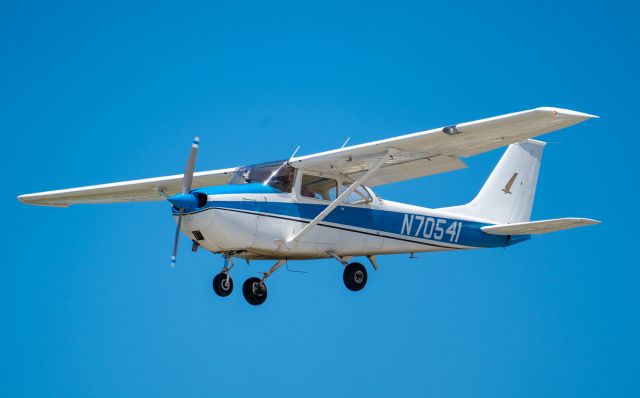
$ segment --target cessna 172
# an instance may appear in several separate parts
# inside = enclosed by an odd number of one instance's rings
[[[360,291],[367,283],[367,271],[360,262],[349,262],[356,256],[367,257],[373,268],[378,269],[375,255],[499,247],[505,247],[528,240],[532,234],[540,234],[599,223],[592,219],[570,218],[530,221],[541,157],[545,143],[531,138],[579,123],[596,116],[564,109],[545,107],[444,127],[305,156],[293,156],[287,160],[194,173],[199,139],[194,139],[184,174],[22,195],[17,198],[22,202],[36,205],[64,207],[74,204],[88,204],[169,200],[177,226],[171,264],[175,263],[180,231],[192,240],[194,252],[199,247],[224,256],[222,271],[213,278],[213,290],[220,296],[228,296],[234,287],[230,272],[234,265],[233,258],[275,260],[275,264],[259,278],[249,277],[243,284],[243,296],[252,305],[262,304],[267,298],[266,279],[289,259],[334,258],[344,266],[343,279],[347,289]],[[458,206],[434,209],[399,203],[379,198],[371,187],[445,172],[466,167],[461,159],[508,145],[506,151],[480,191],[470,203]]]

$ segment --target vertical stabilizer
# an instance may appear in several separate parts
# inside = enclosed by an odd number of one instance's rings
[[[464,215],[482,218],[501,224],[515,223],[529,221],[531,214],[536,188],[540,164],[545,142],[530,139],[509,146],[478,194],[471,202],[465,205],[447,208],[446,210]]]

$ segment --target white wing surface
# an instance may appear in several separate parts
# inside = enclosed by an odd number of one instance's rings
[[[178,193],[181,189],[183,174],[152,178],[81,187],[22,195],[18,197],[21,202],[36,205],[60,207],[67,207],[73,204],[97,204],[127,202],[159,201],[164,199],[160,190],[170,196]],[[192,188],[194,189],[206,186],[213,186],[226,184],[235,170],[234,168],[194,173]]]
[[[295,157],[289,162],[296,168],[329,173],[346,175],[354,179],[362,175],[376,161],[389,152],[392,156],[365,184],[372,186],[381,185],[458,169],[467,167],[460,158],[475,155],[564,128],[598,116],[559,108],[544,107],[420,132],[305,156]]]
[[[344,175],[356,179],[363,175],[370,167],[387,154],[393,155],[366,181],[366,185],[375,186],[449,171],[467,167],[460,158],[474,155],[573,125],[596,116],[558,108],[538,108],[530,110],[391,138],[306,156],[295,157],[290,160],[291,166],[302,169]],[[161,192],[172,195],[180,191],[182,174],[176,175],[22,195],[17,198],[22,202],[37,205],[64,207],[74,204],[155,201],[163,199]],[[232,168],[194,173],[193,188],[226,184],[236,169]]]

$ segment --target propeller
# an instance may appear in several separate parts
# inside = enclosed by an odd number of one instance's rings
[[[191,192],[196,160],[199,146],[199,137],[195,137],[192,144],[191,149],[183,177],[182,184],[182,188],[180,193],[167,198],[179,211],[178,220],[171,259],[171,266],[175,268],[182,219],[184,212],[197,207],[197,199]]]

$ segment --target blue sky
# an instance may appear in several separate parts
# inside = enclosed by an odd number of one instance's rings
[[[215,2],[3,2],[0,17],[0,128],[2,135],[4,246],[0,328],[0,396],[44,397],[181,396],[406,396],[495,397],[638,396],[638,271],[633,218],[637,203],[638,48],[637,5],[631,2],[547,1],[519,5],[512,2],[263,2],[259,3]],[[174,226],[167,203],[42,208],[20,205],[14,198],[21,193],[178,173],[183,169],[193,135],[201,135],[200,171],[288,157],[298,144],[304,154],[338,147],[350,136],[352,144],[540,106],[558,106],[596,114],[603,118],[548,135],[533,216],[537,219],[580,215],[605,221],[600,226],[543,236],[507,249],[382,257],[365,290],[355,295],[342,286],[341,268],[335,261],[291,262],[290,267],[308,274],[280,271],[269,279],[269,301],[259,309],[246,305],[238,288],[227,300],[215,297],[209,284],[221,265],[221,258],[203,252],[193,255],[183,238],[177,270],[168,268]],[[502,153],[497,151],[468,159],[469,169],[383,187],[376,191],[385,198],[433,207],[464,203],[474,196]],[[233,273],[237,284],[272,264],[258,261]]]

